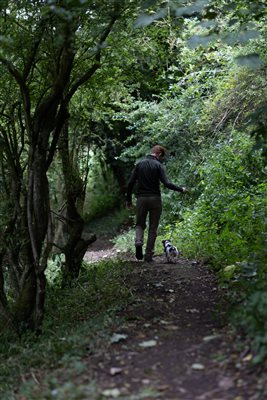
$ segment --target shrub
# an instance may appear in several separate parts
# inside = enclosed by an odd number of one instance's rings
[[[214,264],[223,265],[250,258],[251,254],[258,252],[262,248],[266,232],[266,217],[265,212],[267,204],[267,185],[264,181],[264,167],[260,152],[253,149],[254,142],[245,134],[236,133],[229,141],[218,144],[216,148],[208,151],[205,163],[199,167],[199,174],[201,178],[200,185],[202,192],[192,209],[185,210],[182,221],[177,223],[174,232],[176,241],[187,256],[209,257]]]

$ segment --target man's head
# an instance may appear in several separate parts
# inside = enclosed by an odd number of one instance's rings
[[[152,147],[151,151],[151,155],[153,155],[159,160],[163,160],[163,157],[164,159],[166,153],[166,149],[162,146],[158,145],[156,145]]]

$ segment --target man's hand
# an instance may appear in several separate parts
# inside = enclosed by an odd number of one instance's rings
[[[132,209],[133,207],[132,202],[126,202],[126,208],[128,209]]]
[[[182,193],[188,193],[188,190],[184,187],[180,188],[182,189]]]

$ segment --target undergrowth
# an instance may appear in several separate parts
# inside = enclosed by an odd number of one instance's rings
[[[203,162],[197,167],[196,171],[200,179],[198,184],[199,196],[193,204],[184,209],[179,220],[174,221],[173,227],[165,226],[166,234],[172,233],[175,243],[182,251],[185,256],[208,260],[220,277],[228,301],[232,306],[230,318],[233,324],[243,331],[250,339],[255,355],[254,361],[260,362],[267,357],[267,348],[266,323],[267,319],[266,296],[267,290],[266,279],[267,273],[266,262],[267,216],[266,212],[267,208],[266,161],[262,154],[262,149],[258,149],[254,139],[246,133],[233,131],[231,136],[217,142],[217,146],[203,149]]]
[[[85,357],[98,352],[104,352],[106,347],[110,342],[111,331],[122,322],[115,315],[118,310],[131,300],[131,295],[124,283],[125,276],[129,271],[129,264],[115,261],[108,260],[95,264],[84,264],[80,275],[75,286],[64,290],[54,286],[48,288],[46,306],[47,310],[41,335],[26,334],[20,340],[6,330],[0,330],[0,400],[15,400],[17,391],[26,399],[36,400],[51,399],[81,399],[85,392],[88,397],[97,392],[93,381],[88,383],[85,387],[68,383],[68,376],[77,376],[86,370]],[[43,374],[41,386],[40,384],[37,369]]]
[[[96,233],[97,237],[108,236],[115,236],[120,229],[124,229],[125,222],[131,225],[132,223],[132,217],[130,211],[125,208],[118,208],[114,209],[108,213],[103,215],[102,217],[98,217],[88,220],[85,225],[85,230]]]

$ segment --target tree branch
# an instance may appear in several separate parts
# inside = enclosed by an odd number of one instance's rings
[[[87,82],[94,74],[101,65],[100,63],[101,57],[101,51],[106,40],[109,35],[110,34],[115,23],[119,17],[119,14],[115,14],[100,37],[99,42],[97,46],[97,50],[95,56],[95,62],[91,68],[73,84],[69,91],[67,95],[67,100],[69,101],[80,86]]]
[[[15,80],[18,84],[22,95],[24,108],[25,112],[25,116],[26,126],[29,133],[29,135],[32,131],[31,126],[31,117],[30,119],[31,113],[30,114],[31,104],[29,92],[29,91],[23,76],[15,67],[11,62],[7,60],[2,57],[0,57],[0,63],[2,63],[6,68],[10,74]]]
[[[23,74],[23,78],[26,83],[26,81],[33,65],[34,65],[34,61],[36,57],[37,52],[43,36],[44,30],[44,20],[41,20],[39,28],[40,28],[40,30],[38,35],[37,38],[35,33],[33,44],[31,48],[29,56],[26,64],[24,68]]]

